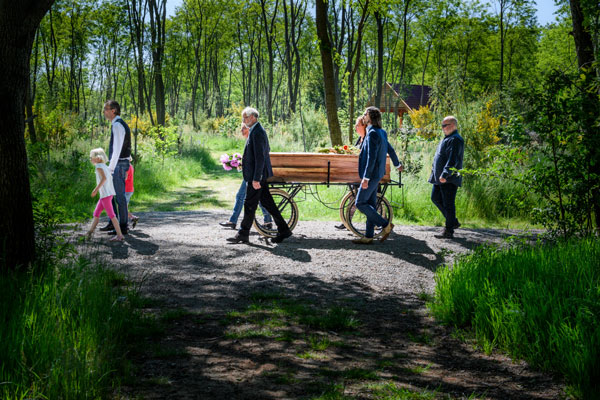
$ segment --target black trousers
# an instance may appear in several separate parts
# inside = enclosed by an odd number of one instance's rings
[[[432,202],[436,205],[446,219],[445,226],[446,229],[452,232],[457,224],[455,201],[458,187],[451,183],[447,183],[438,185],[434,184],[432,189],[431,198]]]
[[[247,182],[247,189],[244,204],[244,215],[239,233],[242,235],[249,235],[249,232],[255,217],[255,213],[259,202],[271,215],[278,228],[278,232],[281,233],[289,231],[289,227],[278,209],[268,188],[268,185],[266,181],[260,181],[261,189],[254,189],[252,182]]]

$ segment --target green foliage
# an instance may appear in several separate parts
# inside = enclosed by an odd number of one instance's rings
[[[79,133],[83,127],[83,120],[77,114],[58,110],[60,109],[53,109],[47,113],[41,112],[36,118],[36,126],[38,139],[52,148],[59,149],[64,149],[71,145],[77,138]],[[35,109],[34,112],[39,112]]]
[[[130,373],[128,361],[124,357],[124,345],[133,338],[130,326],[142,321],[131,305],[137,300],[137,293],[122,286],[125,282],[124,277],[94,261],[76,254],[73,247],[57,233],[62,209],[54,206],[48,197],[34,198],[37,260],[30,269],[14,271],[6,270],[0,277],[0,352],[2,359],[0,366],[0,397],[7,400],[27,398],[72,399],[106,397],[116,384]]]
[[[455,262],[454,266],[440,269],[436,272],[436,291],[435,300],[431,307],[434,314],[438,319],[458,327],[471,326],[474,334],[484,349],[499,348],[516,357],[523,358],[544,369],[554,370],[563,374],[584,399],[598,394],[600,378],[600,327],[597,322],[600,318],[600,241],[591,238],[583,240],[532,246],[525,245],[515,246],[502,250],[491,248],[483,248]]]
[[[425,139],[433,139],[436,135],[435,131],[437,127],[434,115],[429,106],[418,107],[419,109],[410,111],[409,114],[412,125],[416,130],[416,134],[421,137]]]
[[[148,134],[154,141],[154,149],[157,156],[161,158],[163,167],[164,165],[165,157],[169,157],[178,154],[179,150],[180,137],[178,134],[178,126],[173,126],[167,127],[158,125],[150,128]]]
[[[567,237],[576,233],[589,234],[594,230],[594,196],[600,189],[600,176],[596,165],[600,139],[598,132],[600,117],[597,112],[600,99],[592,70],[575,75],[554,72],[548,76],[543,87],[529,95],[529,105],[522,118],[512,118],[507,129],[512,140],[512,146],[499,146],[490,150],[488,154],[488,165],[473,172],[480,175],[499,180],[509,179],[521,185],[539,198],[542,202],[530,210],[534,221],[543,225],[552,233]]]
[[[325,113],[321,110],[303,109],[301,114],[298,112],[294,114],[284,123],[283,130],[291,134],[294,142],[299,144],[308,152],[313,151],[321,143],[329,140],[329,133],[327,127],[327,121]]]
[[[499,135],[500,119],[494,109],[494,100],[488,100],[482,110],[477,115],[477,123],[475,133],[468,144],[474,147],[475,152],[482,152],[487,148],[496,144],[500,140]]]
[[[42,208],[47,206],[50,212],[55,211],[57,216],[71,220],[81,219],[90,214],[93,200],[90,195],[95,185],[95,178],[94,167],[89,161],[89,147],[80,142],[78,146],[74,144],[70,149],[62,149],[52,150],[46,145],[40,142],[33,146],[29,146],[29,157],[28,161],[31,190],[34,201],[38,201]],[[79,150],[85,146],[86,150]]]

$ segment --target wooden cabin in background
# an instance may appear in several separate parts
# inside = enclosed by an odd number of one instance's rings
[[[422,85],[404,85],[396,84],[392,85],[387,82],[383,85],[380,109],[381,112],[391,112],[396,114],[399,118],[399,126],[401,128],[404,114],[412,110],[428,104],[430,99],[431,87]],[[366,106],[375,106],[375,94],[369,100]]]

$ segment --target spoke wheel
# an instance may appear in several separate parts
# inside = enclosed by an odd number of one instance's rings
[[[275,203],[283,218],[286,222],[290,230],[294,229],[298,221],[298,208],[292,197],[285,191],[280,189],[279,189],[269,189]],[[264,219],[263,212],[260,206],[257,208],[253,225],[258,232],[263,236],[273,238],[278,235],[277,227],[274,221],[271,223],[271,227],[265,224]]]
[[[354,207],[348,205],[345,211],[345,223],[349,230],[359,237],[364,237],[366,233],[366,216]],[[379,193],[377,195],[377,211],[382,217],[392,223],[393,215],[393,210],[388,200]],[[384,227],[380,227],[376,226],[374,232],[374,237],[380,236]],[[353,193],[349,193],[352,197],[354,199]]]
[[[356,211],[355,200],[355,196],[353,192],[349,191],[342,199],[340,205],[340,219],[346,228],[346,229],[350,230],[348,222],[346,218],[347,209],[351,209],[350,213],[352,214]]]

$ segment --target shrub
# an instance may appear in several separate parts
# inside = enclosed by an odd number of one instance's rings
[[[436,129],[435,117],[433,113],[428,105],[424,106],[418,108],[420,109],[409,111],[410,121],[412,125],[415,129],[417,135],[425,139],[432,139],[436,137],[435,127]]]
[[[496,144],[500,139],[498,135],[500,126],[500,118],[494,115],[493,106],[494,108],[494,100],[488,100],[481,111],[477,116],[477,123],[475,133],[470,139],[469,145],[474,147],[475,151],[482,151],[488,147]]]

